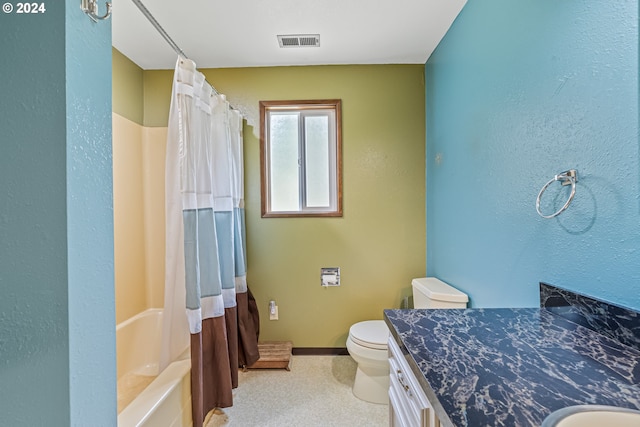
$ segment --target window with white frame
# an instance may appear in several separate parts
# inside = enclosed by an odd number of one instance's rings
[[[324,216],[342,216],[341,143],[341,100],[312,100],[308,101],[260,101],[261,196],[262,200],[262,217]]]

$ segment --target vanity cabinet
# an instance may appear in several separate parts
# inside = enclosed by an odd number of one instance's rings
[[[426,397],[422,388],[410,368],[394,338],[390,337],[388,342],[390,375],[389,400],[389,417],[390,427],[440,427],[440,424]]]

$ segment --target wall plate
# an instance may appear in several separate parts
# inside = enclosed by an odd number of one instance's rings
[[[340,286],[340,267],[331,267],[329,268],[321,268],[321,286],[325,287],[332,286]]]

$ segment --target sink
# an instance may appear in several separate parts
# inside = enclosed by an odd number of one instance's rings
[[[640,410],[635,410],[613,406],[591,405],[577,405],[560,409],[550,414],[543,422],[541,427],[599,427],[604,426],[627,427],[636,427],[640,426]]]

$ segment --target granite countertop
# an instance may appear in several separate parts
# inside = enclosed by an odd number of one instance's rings
[[[384,310],[385,320],[432,405],[443,426],[538,426],[551,412],[564,407],[579,404],[601,404],[640,409],[640,347],[623,344],[613,338],[584,326],[579,325],[544,308],[504,309]]]

